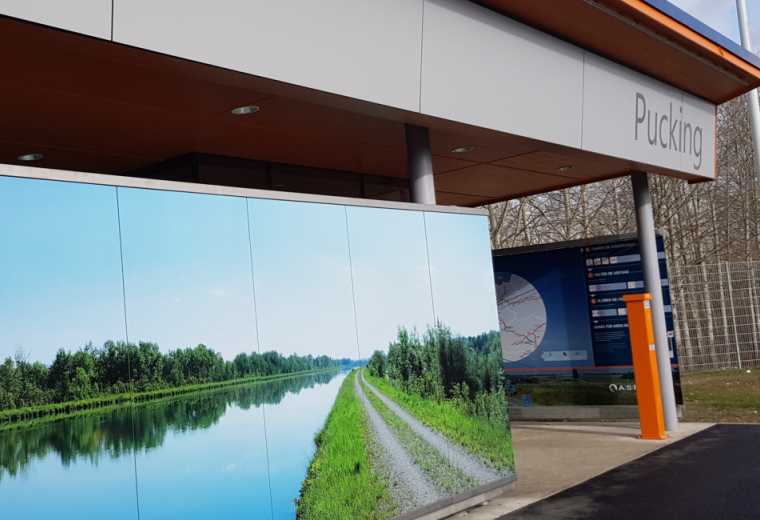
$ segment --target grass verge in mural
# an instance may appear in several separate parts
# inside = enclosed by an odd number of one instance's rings
[[[306,478],[303,483],[297,509],[297,517],[305,519],[382,519],[392,517],[395,513],[387,482],[380,473],[374,470],[370,454],[370,437],[365,414],[354,391],[355,370],[348,375],[343,383],[324,427],[315,440],[317,450],[309,466]]]

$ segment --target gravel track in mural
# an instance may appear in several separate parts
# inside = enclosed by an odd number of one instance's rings
[[[422,439],[435,449],[456,468],[480,485],[503,478],[501,473],[489,467],[459,446],[453,443],[437,432],[431,429],[412,416],[392,400],[383,394],[376,388],[365,380],[361,371],[359,375],[362,383],[402,420]]]
[[[361,369],[354,382],[354,388],[366,412],[379,454],[373,454],[379,470],[387,476],[392,484],[391,490],[400,512],[407,511],[471,488],[475,485],[482,485],[505,477],[502,473],[488,466],[480,459],[416,419],[365,379]],[[402,428],[407,429],[406,435],[399,431],[398,422],[403,424]],[[383,412],[379,407],[387,407]]]
[[[384,420],[372,405],[363,390],[358,378],[354,379],[354,389],[365,409],[375,441],[385,456],[382,460],[376,461],[383,472],[387,474],[393,484],[392,491],[400,511],[406,511],[438,500],[444,497],[413,459]]]

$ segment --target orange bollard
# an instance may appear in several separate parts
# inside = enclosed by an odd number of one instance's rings
[[[623,295],[626,304],[633,363],[642,439],[653,440],[662,440],[667,438],[665,431],[663,409],[652,322],[650,305],[651,295],[647,293]]]

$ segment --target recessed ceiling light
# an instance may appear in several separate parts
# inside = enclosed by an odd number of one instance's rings
[[[246,105],[231,109],[231,113],[235,115],[246,115],[253,114],[259,111],[261,107],[254,105]]]
[[[451,153],[460,154],[467,153],[472,151],[476,148],[474,146],[466,145],[468,146],[464,146],[456,147],[450,150]]]
[[[560,172],[565,172],[570,170],[574,168],[574,166],[572,165],[562,165],[564,166],[560,166],[557,170]]]
[[[29,153],[27,154],[18,155],[17,160],[27,162],[40,160],[43,158],[43,154],[39,153]]]

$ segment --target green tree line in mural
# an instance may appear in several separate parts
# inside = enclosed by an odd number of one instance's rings
[[[416,394],[426,399],[455,401],[468,415],[485,417],[495,422],[507,421],[507,408],[505,384],[502,367],[502,356],[499,332],[493,331],[470,337],[454,336],[449,328],[439,324],[430,328],[421,336],[402,328],[396,340],[389,345],[388,354],[376,350],[369,361],[367,367],[371,375],[388,380],[403,391]]]
[[[89,344],[73,352],[60,349],[49,367],[40,362],[28,362],[22,353],[6,358],[0,366],[0,411],[46,404],[91,399],[99,396],[129,392],[143,392],[187,385],[235,380],[241,378],[269,376],[338,367],[341,361],[324,356],[286,356],[274,351],[259,353],[240,353],[231,361],[224,360],[221,355],[205,345],[173,350],[164,354],[154,342],[131,343],[107,341],[101,349]]]
[[[264,405],[277,405],[287,394],[297,394],[303,390],[327,383],[337,376],[338,372],[324,372],[207,392],[202,392],[179,399],[172,399],[144,406],[124,407],[112,410],[94,412],[71,417],[65,429],[54,423],[46,423],[30,429],[14,429],[3,432],[3,440],[0,444],[0,481],[4,474],[12,476],[19,475],[34,459],[43,459],[53,452],[59,457],[64,468],[82,458],[97,464],[100,457],[118,458],[126,453],[157,448],[163,445],[168,433],[172,431],[192,431],[206,429],[218,422],[230,405],[246,410]]]

